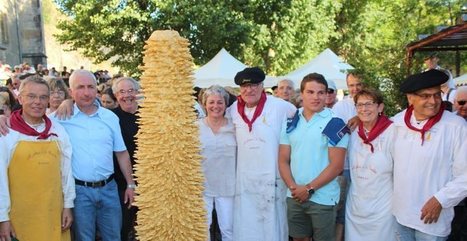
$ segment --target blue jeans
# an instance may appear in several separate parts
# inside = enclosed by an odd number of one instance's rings
[[[397,240],[402,241],[443,241],[447,240],[447,237],[440,237],[427,234],[411,228],[402,225],[398,223],[396,225],[396,236]]]
[[[74,221],[73,228],[75,236],[75,241],[94,241],[96,234],[96,224],[103,241],[121,241],[120,234],[122,219],[121,209],[116,182],[113,180],[103,187],[95,188],[76,185],[76,197],[74,203]]]

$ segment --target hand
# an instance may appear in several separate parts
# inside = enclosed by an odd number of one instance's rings
[[[360,118],[359,120],[358,116],[354,116],[353,118],[349,119],[347,125],[350,129],[352,131],[354,131],[358,126],[360,122]]]
[[[291,188],[292,196],[292,198],[299,202],[299,203],[303,203],[307,201],[308,201],[309,197],[309,192],[308,194],[307,187],[305,186],[299,185],[295,187],[294,187],[293,191]]]
[[[132,204],[134,201],[134,189],[130,188],[128,188],[125,190],[124,203],[127,204],[128,202],[128,209],[130,209],[132,205]]]
[[[10,221],[3,221],[5,222],[0,222],[0,241],[11,241],[11,236],[16,237],[16,234]]]
[[[72,212],[70,208],[64,208],[62,211],[62,231],[64,231],[70,228],[73,221],[73,217]]]
[[[60,105],[55,112],[55,117],[59,119],[59,120],[63,120],[70,119],[73,114],[73,100],[69,99],[65,99]]]
[[[428,200],[422,208],[421,211],[421,215],[420,219],[424,221],[425,225],[426,224],[436,223],[440,215],[440,213],[442,209],[442,207],[438,200],[433,196]]]
[[[4,115],[0,115],[0,136],[5,136],[7,135],[9,131],[8,129],[10,126],[10,122],[9,118]]]

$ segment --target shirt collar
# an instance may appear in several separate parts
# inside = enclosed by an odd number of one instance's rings
[[[73,108],[73,116],[71,117],[74,117],[78,115],[80,113],[85,114],[83,115],[88,115],[85,113],[80,111],[80,110],[76,103],[74,103]],[[91,116],[98,115],[102,108],[97,100],[97,98],[94,102],[94,105],[98,107],[97,108],[96,112],[91,115]]]
[[[316,115],[316,114],[322,118],[325,118],[331,115],[332,114],[331,109],[330,109],[326,107],[323,107],[325,108],[321,111],[317,113],[314,114],[312,118]],[[299,110],[300,117],[305,118],[303,115],[303,110],[304,110],[302,106]]]

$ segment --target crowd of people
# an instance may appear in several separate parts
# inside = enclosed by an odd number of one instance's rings
[[[20,82],[17,95],[4,85],[1,90],[9,96],[8,101],[2,103],[2,120],[10,125],[9,133],[0,138],[1,187],[0,196],[0,240],[10,240],[10,237],[16,237],[20,240],[69,240],[71,236],[75,240],[134,240],[135,236],[134,225],[137,209],[132,205],[136,184],[133,177],[134,152],[136,148],[134,137],[138,130],[136,113],[139,108],[135,98],[139,90],[139,83],[132,78],[118,77],[110,80],[104,85],[109,86],[99,93],[96,74],[80,69],[74,71],[69,77],[69,86],[60,78],[41,77],[38,73],[27,76]],[[103,107],[102,95],[109,94],[109,88],[118,104],[111,110]],[[44,176],[51,173],[58,180],[47,177],[42,183]],[[73,235],[67,233],[73,222]],[[26,166],[31,160],[36,165]],[[26,197],[28,202],[17,201]],[[62,193],[56,189],[62,188]]]
[[[232,89],[215,86],[198,91],[194,110],[198,113],[203,171],[205,179],[203,197],[205,203],[208,228],[212,223],[214,209],[222,241],[287,241],[397,240],[410,241],[433,240],[458,240],[465,237],[467,224],[465,200],[467,196],[467,123],[467,87],[442,89],[453,77],[435,65],[421,73],[413,74],[403,81],[400,91],[407,96],[409,106],[391,119],[384,114],[385,100],[379,91],[364,86],[362,76],[352,72],[347,75],[348,98],[338,101],[336,85],[317,72],[303,77],[297,92],[291,80],[279,80],[275,94],[267,94],[263,85],[265,74],[259,67],[247,68],[237,73],[233,81],[240,88],[238,97]],[[100,84],[96,74],[80,68],[65,78],[43,76],[37,71],[17,79],[17,87],[1,87],[0,108],[0,241],[10,241],[12,237],[22,240],[63,240],[92,241],[97,239],[119,241],[137,240],[134,228],[138,209],[132,205],[137,184],[133,178],[134,153],[137,148],[139,83],[133,78],[118,76]],[[209,228],[205,233],[211,237]]]

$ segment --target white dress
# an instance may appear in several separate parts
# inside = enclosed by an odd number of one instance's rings
[[[392,214],[392,210],[393,176],[393,160],[390,152],[393,144],[393,138],[395,130],[392,124],[372,142],[374,149],[374,153],[372,153],[369,145],[363,143],[363,140],[359,137],[357,128],[352,134],[348,152],[349,156],[350,172],[352,180],[346,202],[346,208],[345,237],[346,241],[371,241],[380,240],[395,241],[395,219]]]
[[[238,147],[236,190],[234,205],[234,241],[288,241],[288,232],[286,212],[286,186],[280,176],[278,169],[278,153],[280,133],[283,121],[295,113],[296,109],[292,104],[269,95],[262,112],[253,124],[253,129],[250,133],[247,125],[238,113],[237,108],[237,101],[232,105],[230,111],[236,130],[237,143]],[[246,110],[247,116],[252,117],[254,109]]]

